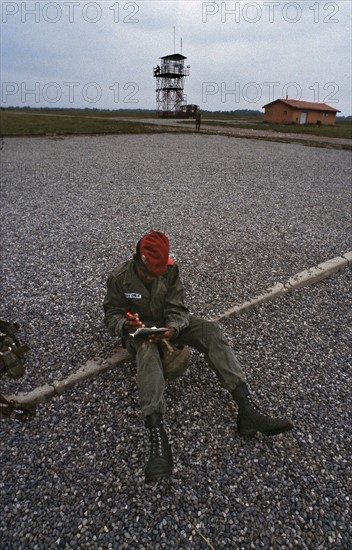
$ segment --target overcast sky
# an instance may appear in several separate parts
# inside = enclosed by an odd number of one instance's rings
[[[188,103],[194,103],[207,110],[261,109],[264,104],[281,97],[325,103],[340,110],[343,117],[351,114],[351,0],[301,0],[297,2],[273,0],[239,1],[157,0],[124,1],[105,0],[1,1],[1,103],[3,107],[14,106],[100,108],[117,109],[156,108],[154,67],[161,62],[159,57],[181,51],[190,67],[190,76],[186,78],[185,91]]]

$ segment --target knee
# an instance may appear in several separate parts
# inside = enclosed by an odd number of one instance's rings
[[[156,344],[151,343],[147,340],[144,340],[139,343],[138,344],[136,352],[137,359],[139,357],[143,357],[143,361],[145,362],[150,361],[157,359],[158,360],[160,359],[160,355],[159,350]]]
[[[218,324],[214,322],[210,321],[206,321],[206,327],[205,325],[206,333],[209,339],[213,339],[222,338],[222,332]]]

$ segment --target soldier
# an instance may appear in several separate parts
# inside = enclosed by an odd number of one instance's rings
[[[200,130],[201,120],[201,113],[199,109],[197,109],[195,117],[196,119],[196,129],[199,130]]]
[[[164,396],[165,383],[160,344],[165,340],[176,345],[191,346],[205,354],[205,359],[217,376],[222,387],[229,391],[238,406],[237,427],[239,436],[251,436],[258,432],[271,436],[290,430],[294,426],[285,418],[273,418],[263,413],[253,401],[246,383],[246,378],[232,349],[226,340],[217,324],[191,315],[184,303],[184,293],[177,265],[169,256],[169,238],[164,234],[154,230],[139,241],[133,258],[114,270],[108,279],[107,290],[103,305],[106,325],[111,334],[120,337],[124,346],[134,356],[137,366],[137,381],[141,411],[150,434],[151,446],[150,457],[145,469],[145,482],[150,483],[171,475],[172,471],[172,454],[162,419],[166,411]],[[152,334],[147,337],[135,337],[131,336],[139,327],[165,327],[165,333]]]

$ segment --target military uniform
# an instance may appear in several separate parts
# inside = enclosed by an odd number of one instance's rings
[[[145,418],[155,412],[164,413],[166,409],[164,399],[165,380],[158,346],[144,338],[134,338],[126,335],[123,329],[127,312],[138,313],[139,317],[146,326],[173,327],[177,333],[171,341],[175,344],[188,345],[205,354],[206,360],[217,376],[222,386],[231,392],[240,384],[245,381],[245,376],[232,349],[222,334],[217,324],[196,317],[190,314],[184,303],[184,291],[176,264],[169,265],[165,274],[157,277],[149,289],[137,275],[134,267],[135,259],[124,263],[113,271],[108,280],[106,297],[103,304],[105,316],[105,323],[110,333],[121,338],[123,344],[136,359],[137,367],[137,380],[142,414]]]
[[[166,408],[164,400],[165,378],[167,374],[164,357],[160,351],[165,344],[154,335],[151,339],[128,336],[127,331],[133,332],[142,325],[149,326],[167,327],[164,342],[171,338],[173,344],[191,346],[204,353],[206,360],[217,376],[222,386],[229,391],[238,406],[237,429],[240,436],[252,437],[257,431],[267,435],[276,435],[292,429],[292,424],[285,418],[272,418],[264,414],[257,406],[251,396],[242,371],[232,349],[222,334],[217,324],[200,319],[190,314],[184,303],[184,293],[177,266],[169,258],[169,238],[159,231],[153,231],[138,241],[135,254],[132,261],[128,261],[114,271],[108,279],[108,287],[104,302],[105,323],[111,334],[121,337],[124,346],[135,356],[137,365],[137,379],[141,409],[150,437],[150,456],[145,468],[145,482],[150,483],[172,476],[173,461],[171,448],[163,422],[163,414]]]

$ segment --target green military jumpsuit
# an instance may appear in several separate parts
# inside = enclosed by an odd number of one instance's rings
[[[164,414],[166,410],[164,396],[165,380],[158,346],[145,338],[130,337],[123,331],[127,312],[139,314],[139,318],[146,326],[173,327],[177,333],[171,341],[175,344],[188,345],[205,354],[205,359],[217,376],[223,388],[231,392],[237,386],[245,381],[245,376],[231,347],[226,340],[217,324],[196,317],[190,314],[184,303],[184,292],[177,265],[169,266],[165,274],[156,278],[149,290],[138,277],[134,266],[135,260],[131,260],[116,268],[108,278],[107,291],[103,304],[105,317],[104,321],[110,333],[121,338],[124,346],[135,357],[137,366],[137,381],[141,410],[144,417],[156,412]]]

